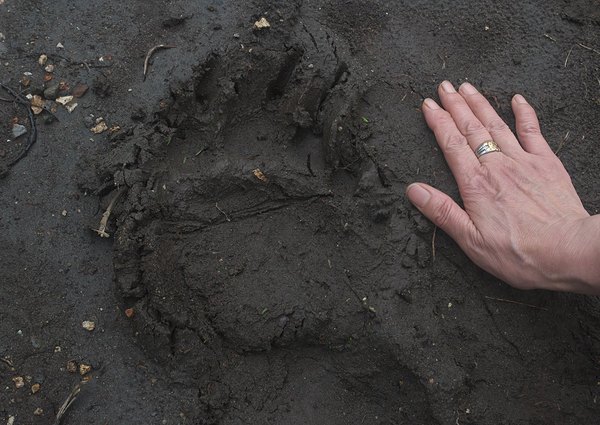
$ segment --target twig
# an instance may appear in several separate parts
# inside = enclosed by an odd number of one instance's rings
[[[585,49],[593,52],[600,55],[600,51],[591,47],[584,45],[580,43],[578,43],[579,46]]]
[[[231,220],[229,216],[218,206],[218,203],[215,203],[215,206],[217,210],[223,214],[228,222],[231,222]]]
[[[543,33],[544,37],[545,37],[553,41],[554,42],[556,42],[556,39],[551,36],[550,35],[545,33],[544,35]]]
[[[446,69],[446,62],[444,58],[438,53],[437,56],[438,56],[441,61],[442,59],[442,70],[445,69]]]
[[[548,309],[543,307],[541,307],[534,305],[506,299],[493,297],[485,296],[486,299],[493,300],[495,301],[508,303],[525,306],[528,307],[541,310],[548,311]]]
[[[344,281],[346,285],[357,299],[360,303],[363,308],[364,309],[376,315],[376,311],[374,307],[368,305],[368,299],[365,295],[365,297],[361,297],[351,284],[345,269],[344,277],[345,277]]]
[[[0,358],[0,362],[1,361],[9,366],[9,367],[14,368],[14,365],[10,359],[8,358],[2,357],[4,358]]]
[[[106,232],[107,224],[108,226],[108,221],[115,203],[116,201],[124,191],[124,189],[121,189],[110,202],[106,210],[103,214],[98,229],[93,229],[100,237],[104,238],[108,238],[111,236]]]
[[[175,46],[169,45],[160,44],[160,45],[155,46],[149,50],[146,56],[144,63],[143,76],[143,80],[145,81],[147,74],[149,63],[151,57],[157,50],[175,48]]]
[[[564,146],[570,134],[570,130],[569,132],[568,130],[563,139],[555,151],[555,155],[559,155],[558,154]]]
[[[81,390],[82,382],[74,388],[65,400],[58,411],[53,425],[59,425],[63,417],[72,404],[74,403]]]
[[[572,46],[567,55],[564,63],[564,66],[566,69],[568,61],[572,51],[574,47],[575,46]]]
[[[0,82],[0,86],[7,92],[14,97],[14,100],[24,106],[27,110],[31,128],[29,135],[27,144],[22,152],[13,160],[7,165],[10,166],[15,164],[27,155],[29,151],[37,139],[37,128],[35,118],[33,113],[30,107],[30,102],[20,94]]]
[[[436,238],[437,226],[435,226],[433,232],[432,240],[431,244],[432,248],[432,261],[435,261],[436,255],[436,249],[435,242]]]

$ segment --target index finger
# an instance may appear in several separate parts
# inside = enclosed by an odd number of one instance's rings
[[[433,132],[448,164],[460,188],[481,166],[481,165],[465,137],[458,129],[451,115],[443,109],[433,100],[428,98],[424,101],[422,109],[427,123]]]

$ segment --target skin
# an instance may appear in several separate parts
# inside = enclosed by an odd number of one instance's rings
[[[511,99],[516,122],[517,138],[485,98],[469,83],[462,84],[457,92],[450,82],[444,81],[438,89],[441,106],[431,99],[425,99],[422,108],[427,124],[431,128],[457,182],[464,205],[463,209],[446,194],[424,183],[414,183],[407,187],[407,197],[424,215],[453,238],[474,263],[512,286],[522,289],[543,289],[600,295],[600,215],[592,216],[585,210],[567,172],[542,135],[535,111],[520,94]],[[495,140],[502,152],[493,152],[477,158],[474,152],[480,144],[488,140]]]

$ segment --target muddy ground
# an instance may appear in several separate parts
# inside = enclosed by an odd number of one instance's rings
[[[420,179],[457,196],[455,183],[418,108],[443,78],[478,85],[511,125],[510,97],[521,92],[537,107],[547,139],[562,158],[590,214],[599,212],[600,72],[600,1],[465,2],[315,0],[230,2],[216,1],[51,2],[6,0],[0,3],[0,83],[24,95],[40,93],[60,80],[66,96],[80,83],[90,87],[71,114],[62,106],[35,116],[36,141],[26,107],[3,89],[0,104],[0,283],[0,424],[51,424],[69,393],[80,384],[81,391],[60,422],[64,424],[507,424],[596,424],[599,416],[600,304],[594,297],[513,290],[473,266],[448,237],[421,217],[402,195],[407,184]],[[141,73],[147,51],[158,43],[175,47],[154,53],[146,80]],[[95,230],[111,201],[113,207],[104,239]],[[45,87],[41,53],[56,67]],[[14,117],[29,133],[16,139],[11,135]],[[89,131],[101,116],[109,129],[99,134]],[[271,24],[269,29],[252,28],[262,16]],[[93,332],[81,327],[85,320],[96,323]],[[80,374],[79,365],[90,365],[91,372]]]

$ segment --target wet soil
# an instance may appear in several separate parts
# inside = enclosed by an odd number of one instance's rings
[[[0,231],[2,270],[0,300],[0,419],[17,423],[50,423],[81,375],[67,371],[68,361],[92,365],[80,395],[61,423],[272,424],[593,424],[597,422],[600,303],[593,297],[513,290],[472,265],[448,237],[420,216],[403,195],[407,183],[424,180],[458,197],[454,181],[418,108],[443,78],[477,84],[511,126],[510,97],[521,92],[537,107],[546,137],[566,165],[587,209],[596,215],[600,208],[597,142],[600,135],[600,4],[596,2],[479,2],[284,1],[222,2],[97,2],[93,5],[8,0],[0,6],[2,83],[17,90],[23,72],[31,72],[34,87],[44,75],[36,60],[44,52],[57,64],[56,78],[91,86],[74,112],[43,113],[36,118],[37,139],[27,153],[27,136],[8,141],[14,116],[31,131],[26,108],[12,102],[0,103],[3,129]],[[154,54],[146,80],[141,73],[147,50],[158,44],[176,46]],[[94,232],[109,204],[113,204],[105,239]],[[100,116],[113,130],[97,135],[88,130]],[[268,30],[252,28],[262,16],[270,22]],[[84,319],[97,323],[92,333],[81,328]],[[13,377],[23,376],[25,387],[16,389]],[[41,391],[31,394],[33,383],[41,384]]]

